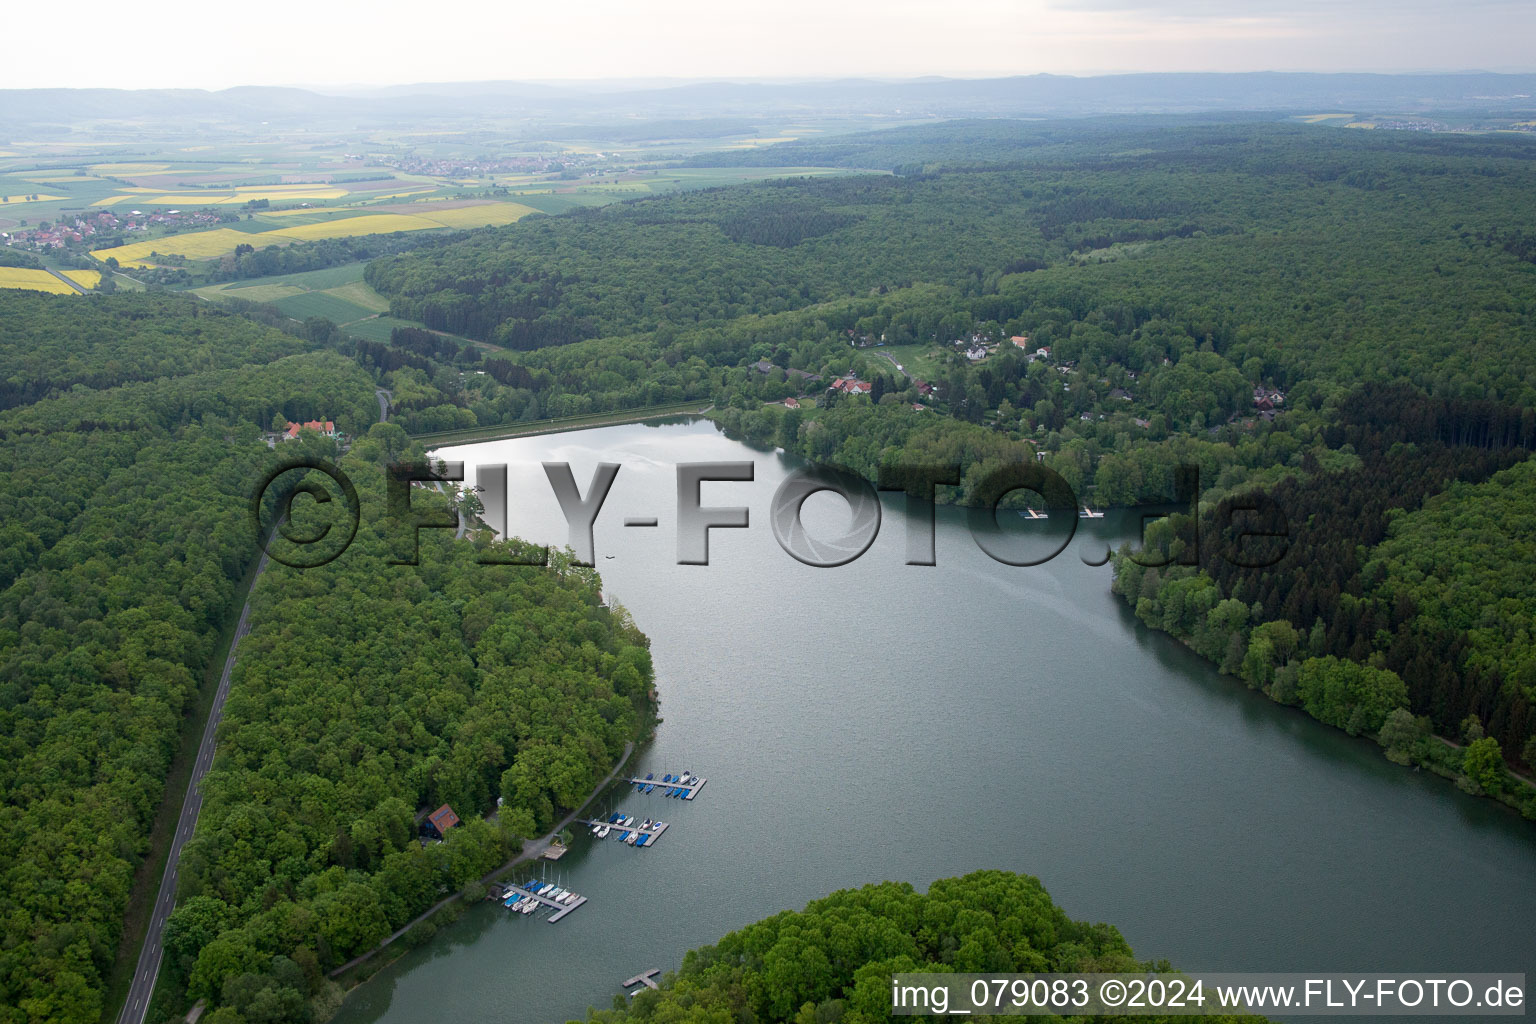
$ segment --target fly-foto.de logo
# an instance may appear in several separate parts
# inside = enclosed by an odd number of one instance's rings
[[[905,563],[914,566],[936,566],[936,510],[941,488],[959,487],[963,474],[960,465],[882,466],[874,484],[850,470],[823,464],[798,468],[778,483],[767,515],[773,536],[785,553],[809,567],[834,568],[857,560],[874,544],[882,525],[881,493],[905,495]],[[1001,466],[971,485],[965,505],[967,527],[976,544],[993,560],[1013,566],[1036,566],[1052,560],[1068,547],[1086,510],[1067,481],[1050,467],[1032,462]],[[250,511],[259,536],[288,542],[280,551],[265,539],[262,546],[273,559],[295,568],[315,568],[337,558],[355,539],[363,508],[349,476],[330,462],[313,459],[284,465],[268,473],[251,497]],[[755,465],[751,460],[676,463],[675,521],[677,565],[709,565],[711,531],[751,528],[751,512],[747,505],[704,505],[701,494],[704,483],[754,485]],[[460,508],[424,508],[411,500],[415,483],[445,488],[466,480],[463,462],[400,463],[387,468],[386,515],[408,540],[409,556],[389,559],[390,564],[414,566],[423,529],[463,530]],[[1222,501],[1214,524],[1222,543],[1217,556],[1244,568],[1264,568],[1280,561],[1290,550],[1290,530],[1282,511],[1261,494]],[[623,466],[599,462],[583,491],[568,462],[543,462],[543,472],[565,520],[574,563],[590,566],[596,563],[595,526]],[[1198,467],[1180,465],[1174,475],[1176,492],[1169,504],[1189,513],[1175,554],[1143,548],[1130,554],[1142,566],[1199,565],[1201,528]],[[502,538],[516,536],[507,464],[477,464],[472,515]],[[1046,542],[1046,550],[1017,551],[1017,536],[1000,526],[1000,514],[1020,504],[1020,495],[1029,496],[1020,513],[1027,518],[1065,520]],[[826,492],[847,505],[848,526],[836,536],[818,536],[808,529],[802,513],[809,498]],[[483,564],[542,566],[550,564],[549,548],[523,546],[514,553],[496,545],[479,558]],[[300,526],[295,512],[304,498],[328,509],[330,521]],[[655,529],[661,525],[656,515],[624,516],[624,528]],[[1143,541],[1149,524],[1174,514],[1162,506],[1139,514]]]

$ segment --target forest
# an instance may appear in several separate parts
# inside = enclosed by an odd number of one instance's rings
[[[892,1020],[891,974],[899,972],[952,973],[1170,971],[1169,965],[1140,962],[1114,926],[1072,921],[1033,877],[992,870],[935,881],[924,895],[905,883],[888,882],[835,892],[800,911],[786,911],[731,933],[712,945],[687,952],[680,970],[666,979],[659,991],[642,991],[626,1004],[620,995],[613,1009],[592,1015],[599,1024],[736,1021],[741,1023],[841,1021],[862,1024]],[[1152,1017],[1138,1019],[1263,1022],[1262,1017],[1209,1016]]]
[[[184,850],[181,900],[167,925],[165,967],[190,999],[208,999],[220,1024],[249,1020],[301,1022],[330,1015],[341,994],[326,973],[378,942],[443,897],[459,893],[511,858],[523,838],[542,835],[564,811],[577,808],[654,716],[649,644],[621,608],[604,605],[596,573],[557,558],[550,569],[480,564],[506,545],[453,543],[453,530],[422,530],[416,565],[392,564],[413,546],[385,513],[385,463],[422,455],[395,424],[378,424],[340,462],[362,497],[361,528],[345,554],[323,567],[298,570],[275,564],[259,579],[252,604],[253,629],[242,646],[197,833]],[[463,819],[440,843],[422,843],[416,827],[423,813],[446,803]],[[412,506],[444,508],[447,500],[418,488]]]
[[[373,387],[356,364],[326,351],[302,354],[293,339],[186,300],[125,295],[80,302],[68,297],[0,294],[0,347],[11,368],[12,406],[0,413],[5,486],[0,492],[0,794],[0,912],[6,938],[0,954],[0,1020],[94,1022],[102,1013],[106,975],[116,956],[134,870],[148,848],[148,835],[186,716],[207,671],[246,568],[256,554],[248,521],[249,487],[272,455],[258,433],[279,409],[297,417],[328,413],[353,430],[368,423]]]
[[[124,294],[89,299],[0,293],[0,345],[14,386],[0,423],[6,485],[0,495],[0,915],[0,1022],[96,1022],[104,1013],[132,886],[162,800],[172,761],[201,692],[219,675],[213,658],[243,599],[240,583],[259,553],[249,514],[253,487],[286,457],[338,458],[336,442],[314,435],[273,451],[262,435],[289,420],[332,419],[353,442],[345,464],[370,512],[348,557],[303,573],[272,564],[251,598],[256,629],[244,640],[196,833],[182,853],[180,899],[167,927],[163,991],[208,999],[222,1020],[311,1020],[313,1004],[337,998],[323,974],[442,897],[470,884],[581,799],[653,717],[648,644],[621,609],[603,606],[596,574],[557,561],[549,570],[478,565],[490,542],[462,546],[424,530],[419,566],[387,565],[404,543],[383,513],[383,463],[422,455],[400,427],[377,420],[374,378],[316,324],[283,333],[189,298]],[[446,843],[424,846],[416,838],[417,813],[446,801],[465,817]]]
[[[1148,532],[1149,553],[1120,552],[1114,586],[1145,624],[1177,635],[1203,656],[1281,703],[1296,704],[1330,725],[1378,739],[1392,760],[1428,766],[1473,792],[1505,801],[1536,820],[1536,787],[1505,769],[1529,769],[1536,756],[1536,672],[1530,657],[1530,622],[1536,599],[1523,556],[1536,540],[1530,505],[1536,425],[1530,410],[1492,402],[1434,401],[1403,385],[1359,387],[1337,413],[1328,439],[1340,456],[1327,466],[1308,453],[1300,474],[1202,507],[1198,529],[1192,516],[1174,517]],[[1473,774],[1462,763],[1474,741],[1490,765]],[[1286,533],[1283,540],[1250,536],[1257,531]]]

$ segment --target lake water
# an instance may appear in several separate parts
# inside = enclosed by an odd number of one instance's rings
[[[879,538],[859,560],[837,568],[809,568],[783,552],[768,525],[770,498],[794,464],[780,454],[741,445],[702,421],[609,428],[441,449],[443,459],[510,466],[512,533],[563,545],[568,532],[539,462],[568,461],[584,494],[598,461],[622,465],[596,526],[597,564],[606,586],[652,638],[663,723],[632,764],[639,774],[690,769],[710,781],[692,803],[615,790],[602,807],[672,822],[656,849],[640,850],[582,835],[550,873],[590,902],[555,925],[484,903],[354,992],[337,1019],[342,1024],[402,1024],[443,1019],[549,1024],[609,1006],[622,980],[649,968],[676,969],[684,952],[750,922],[843,888],[893,878],[924,889],[932,880],[990,867],[1036,875],[1071,917],[1116,924],[1141,958],[1168,958],[1181,968],[1235,971],[1536,971],[1536,827],[1492,803],[1465,797],[1444,780],[1389,764],[1374,744],[1352,739],[1249,691],[1164,635],[1149,633],[1109,591],[1110,569],[1083,564],[1134,526],[1121,517],[1082,522],[1069,549],[1046,565],[1020,569],[994,561],[976,547],[958,510],[939,509],[935,567],[906,566],[904,501],[888,499]],[[753,460],[755,482],[704,484],[705,506],[750,506],[751,528],[711,531],[709,566],[676,565],[676,464],[684,462]],[[831,536],[848,517],[839,500],[823,494],[806,502],[806,523]],[[656,516],[659,528],[625,528],[624,517]]]

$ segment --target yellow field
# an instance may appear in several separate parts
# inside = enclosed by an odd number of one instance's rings
[[[82,287],[89,289],[95,288],[99,283],[102,275],[96,270],[63,270],[63,275]]]
[[[45,270],[18,268],[0,267],[0,289],[12,289],[33,290],[57,294],[75,294],[74,289]]]
[[[453,228],[475,228],[487,225],[502,225],[512,223],[524,216],[535,211],[530,207],[513,203],[499,203],[477,206],[435,210],[430,208],[423,210],[419,217],[433,221],[442,226]]]
[[[350,237],[359,235],[428,229],[442,226],[427,218],[395,214],[374,214],[322,222],[264,232],[263,237],[271,236],[275,240],[294,240],[307,241],[328,238]]]
[[[260,236],[223,228],[166,237],[91,252],[93,256],[101,260],[113,257],[123,264],[142,261],[155,252],[178,255],[191,259],[211,259],[233,252],[237,245],[244,243],[260,245]]]
[[[4,201],[10,205],[24,204],[30,202],[38,202],[57,201],[67,198],[60,196],[35,193],[30,195],[19,195],[7,197]],[[34,194],[36,198],[30,198]]]
[[[259,249],[271,245],[373,234],[446,228],[468,228],[512,223],[535,210],[512,202],[441,210],[424,209],[420,215],[390,214],[368,214],[252,233],[223,228],[161,238],[91,252],[98,259],[116,258],[122,266],[140,265],[154,252],[199,260],[214,259],[233,252],[238,245],[249,244]]]
[[[229,192],[222,191],[164,194],[140,197],[144,202],[159,205],[191,206],[202,205],[236,205],[263,199],[276,202],[282,201],[344,198],[349,193],[339,188],[317,188],[309,185],[302,191],[276,191],[281,186],[271,186],[258,190]]]
[[[1300,117],[1301,120],[1313,124],[1332,119],[1351,119],[1355,117],[1355,114],[1339,113],[1326,113],[1322,114],[1305,115]]]

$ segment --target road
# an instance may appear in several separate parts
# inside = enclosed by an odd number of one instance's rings
[[[53,276],[67,285],[79,294],[86,294],[87,290],[78,283],[69,278],[57,270],[50,268],[46,268]]]
[[[388,418],[389,405],[393,393],[386,389],[380,388],[376,388],[376,397],[379,403],[380,422],[387,422]]]
[[[250,605],[249,594],[240,615],[199,746],[158,893],[127,999],[118,1019],[119,1024],[143,1024],[154,989],[163,953],[162,941],[164,925],[174,906],[181,849],[195,828],[202,801],[200,784],[211,765],[215,750],[215,736],[229,688],[240,640],[250,632]],[[252,583],[251,592],[268,564],[268,556],[263,552]]]
[[[892,356],[884,351],[876,353],[887,360],[901,373],[910,381],[913,376]]]
[[[250,599],[270,559],[263,551],[241,611],[209,713],[191,774],[159,889],[126,1001],[118,1017],[118,1024],[143,1024],[154,989],[163,955],[163,928],[175,904],[180,854],[184,844],[194,831],[202,803],[200,784],[210,767],[215,754],[215,734],[228,693],[240,641],[250,630]],[[381,388],[375,390],[380,406],[381,423],[387,416],[389,392]]]

